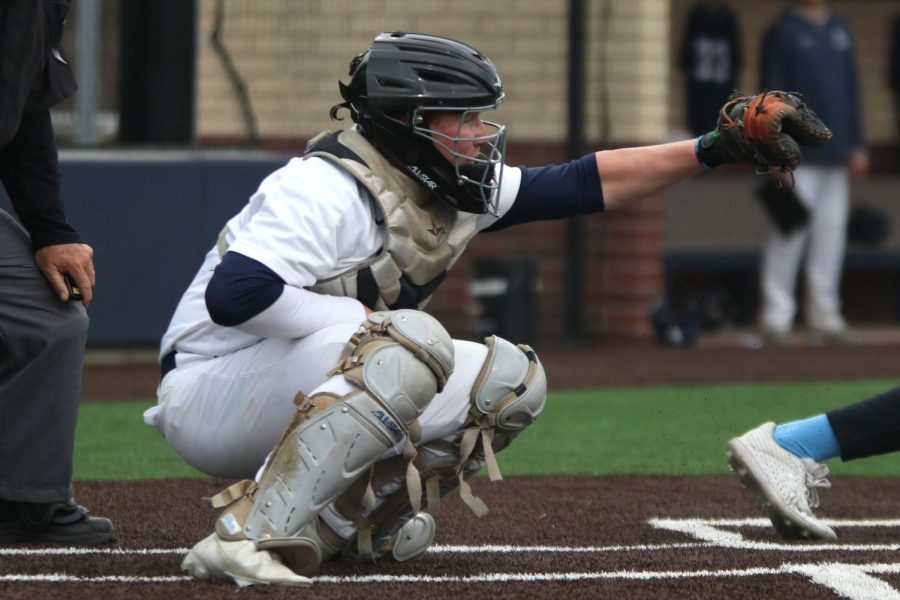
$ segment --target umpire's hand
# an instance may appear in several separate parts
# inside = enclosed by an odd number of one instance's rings
[[[69,244],[59,244],[42,247],[35,252],[35,261],[56,292],[63,301],[68,301],[70,294],[63,276],[68,273],[80,291],[82,298],[81,302],[86,308],[92,302],[92,289],[96,282],[94,266],[92,261],[93,249],[88,245],[80,243]]]

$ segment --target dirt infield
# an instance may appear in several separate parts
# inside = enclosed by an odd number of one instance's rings
[[[328,563],[311,590],[255,587],[240,591],[238,598],[316,597],[325,599],[384,598],[674,598],[888,598],[900,584],[900,532],[895,517],[900,481],[881,478],[837,478],[834,489],[826,491],[824,512],[829,518],[854,520],[835,524],[841,539],[836,543],[784,543],[761,518],[755,504],[733,477],[616,477],[518,477],[494,484],[478,477],[473,486],[494,510],[487,518],[478,521],[455,496],[444,502],[434,548],[420,560],[406,564],[358,565]],[[186,548],[208,533],[215,515],[199,499],[218,490],[223,482],[208,480],[171,480],[134,483],[80,483],[77,490],[81,500],[117,522],[120,539],[114,548],[85,554],[52,554],[40,549],[0,550],[0,597],[5,599],[182,598],[211,599],[237,596],[233,585],[184,581],[179,565]]]

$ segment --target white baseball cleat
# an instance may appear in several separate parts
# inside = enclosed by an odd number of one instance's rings
[[[307,587],[312,585],[312,580],[295,573],[283,564],[277,555],[265,550],[257,550],[254,542],[250,540],[232,541],[224,541],[214,533],[195,544],[181,564],[181,568],[195,578],[201,580],[220,580],[231,581],[242,587],[254,584],[268,584],[302,586]]]
[[[792,538],[835,540],[837,536],[833,529],[824,524],[813,514],[811,509],[819,506],[818,487],[826,488],[832,486],[826,478],[829,472],[828,467],[809,458],[799,458],[778,445],[773,436],[775,424],[768,422],[728,442],[729,464],[738,475],[742,483],[762,501],[764,508],[774,527],[782,537]]]

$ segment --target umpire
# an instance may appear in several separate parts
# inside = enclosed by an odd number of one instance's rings
[[[3,0],[0,4],[0,179],[22,224],[0,209],[0,543],[98,544],[114,540],[112,524],[108,519],[92,517],[75,502],[71,481],[75,431],[88,320],[86,308],[91,302],[94,282],[93,251],[67,221],[61,200],[58,159],[49,109],[76,91],[74,76],[59,47],[70,0]]]

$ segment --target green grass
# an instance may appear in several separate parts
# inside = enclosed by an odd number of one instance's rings
[[[625,388],[552,392],[542,417],[498,457],[503,474],[714,474],[727,472],[723,450],[728,439],[768,419],[778,422],[810,416],[874,395],[898,384],[894,380],[857,380],[803,383]],[[201,476],[181,461],[154,428],[144,425],[140,415],[151,403],[120,402],[82,405],[76,441],[75,479],[112,480]],[[900,475],[900,453],[851,462],[829,461],[829,465],[836,474]]]
[[[725,448],[727,440],[765,421],[781,422],[814,415],[874,395],[896,385],[895,381],[868,380],[848,382],[818,382],[814,383],[606,389],[551,393],[543,416],[498,457],[503,472],[509,474],[707,474],[726,473]],[[900,474],[900,453],[845,463],[838,460],[828,462],[833,472],[841,474]]]
[[[109,480],[130,480],[203,476],[189,466],[169,447],[156,428],[145,425],[142,419],[142,412],[154,403],[147,402],[85,403],[81,406],[76,434],[76,448],[74,470],[74,479]]]

